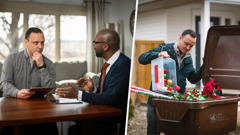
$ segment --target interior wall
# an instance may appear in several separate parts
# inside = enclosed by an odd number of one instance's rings
[[[85,6],[86,5],[84,1],[85,0],[4,0],[7,1],[20,1],[18,2],[22,1],[23,3],[23,1],[28,2],[32,2],[43,3],[58,4],[70,5],[74,5],[77,6],[77,5],[81,6]]]
[[[123,44],[124,48],[123,50],[124,54],[131,58],[132,47],[132,43],[133,37],[130,31],[130,17],[132,12],[135,8],[136,4],[136,0],[111,0],[110,3],[106,4],[105,9],[105,20],[106,22],[115,23],[122,22],[123,26]]]

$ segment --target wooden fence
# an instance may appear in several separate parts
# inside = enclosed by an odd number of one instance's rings
[[[131,85],[137,86],[145,89],[149,89],[150,88],[151,80],[151,64],[145,65],[141,65],[138,61],[139,56],[145,52],[146,52],[164,43],[163,41],[149,41],[137,40],[135,41],[134,54],[133,62],[132,79],[132,83]],[[143,102],[147,101],[148,97],[148,96],[141,94],[131,93],[130,98],[131,96],[132,104],[134,104],[137,102]]]

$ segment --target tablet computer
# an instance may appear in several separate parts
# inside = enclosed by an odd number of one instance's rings
[[[38,87],[40,88],[32,88],[28,90],[31,91],[35,91],[35,94],[30,97],[30,99],[39,98],[44,98],[44,95],[48,93],[49,92],[55,88],[53,87],[44,88]]]

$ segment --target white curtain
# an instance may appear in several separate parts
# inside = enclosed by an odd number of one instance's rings
[[[93,48],[92,41],[94,40],[97,33],[104,28],[104,14],[105,0],[87,0],[88,15],[87,18],[87,29],[88,33],[87,42],[87,55],[88,71],[92,72],[97,73],[101,72],[101,68],[103,64],[104,61],[103,58],[97,58],[95,54],[95,52]]]

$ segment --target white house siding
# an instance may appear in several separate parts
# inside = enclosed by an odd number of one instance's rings
[[[156,10],[152,11],[144,13],[138,13],[137,19],[136,30],[136,35],[135,39],[138,40],[164,40],[165,42],[166,34],[166,19],[165,10]]]
[[[183,6],[172,8],[167,9],[166,15],[167,21],[166,38],[166,42],[177,42],[181,33],[186,29],[192,29],[193,27],[191,20],[192,16],[191,15],[191,10],[194,5],[190,4],[190,5]]]

